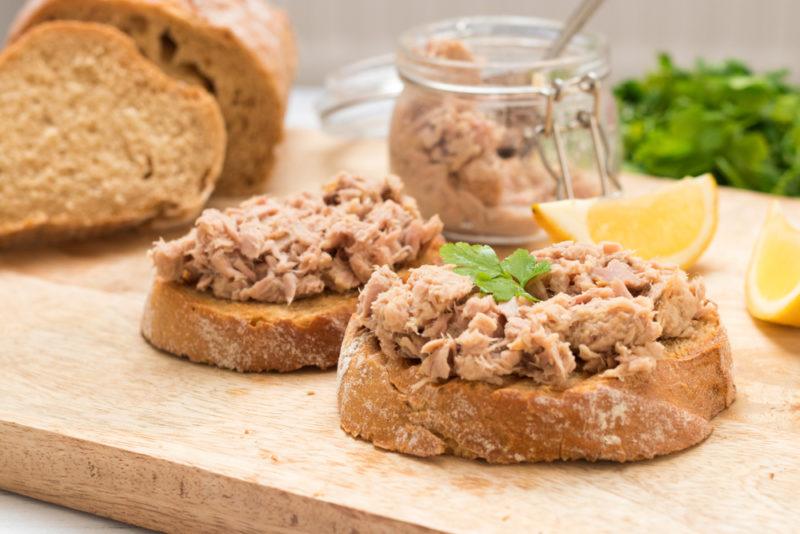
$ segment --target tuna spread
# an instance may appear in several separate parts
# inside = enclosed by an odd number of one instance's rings
[[[537,227],[530,214],[530,206],[536,202],[556,199],[556,181],[546,168],[535,145],[526,136],[528,131],[542,122],[542,111],[533,103],[475,99],[407,84],[404,92],[398,99],[392,121],[390,137],[390,155],[392,171],[403,178],[410,192],[418,201],[424,215],[439,214],[449,235],[465,239],[504,241],[523,241],[536,233]],[[431,41],[424,51],[427,56],[480,64],[467,47],[459,41]],[[600,181],[572,167],[574,194],[579,197],[597,196]],[[478,74],[451,66],[448,81],[479,86],[482,82],[469,76]]]
[[[321,193],[302,193],[284,198],[255,197],[234,208],[223,210],[207,209],[197,220],[193,229],[184,237],[168,242],[162,240],[156,243],[150,253],[159,277],[166,280],[179,281],[202,290],[210,291],[217,297],[241,301],[252,300],[275,303],[289,303],[298,298],[319,294],[326,290],[346,292],[364,284],[377,266],[395,267],[415,259],[442,231],[442,222],[435,216],[427,220],[421,217],[415,201],[403,193],[403,183],[394,175],[372,182],[343,172],[324,186]]]
[[[424,266],[411,270],[406,281],[388,269],[378,269],[366,284],[360,296],[356,318],[375,335],[384,354],[421,362],[419,370],[428,380],[455,377],[499,384],[506,375],[527,376],[540,385],[564,386],[572,375],[604,372],[619,377],[651,371],[664,350],[661,339],[690,336],[695,320],[716,316],[716,307],[706,299],[703,281],[689,278],[680,268],[643,260],[615,244],[588,245],[565,242],[532,253],[538,258],[551,261],[551,272],[529,283],[527,290],[541,301],[533,303],[521,298],[497,304],[492,296],[479,294],[470,278],[453,272],[452,266]]]

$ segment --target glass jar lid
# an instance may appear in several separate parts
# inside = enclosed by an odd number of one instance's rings
[[[394,54],[387,54],[356,62],[343,68],[326,77],[323,94],[316,104],[317,111],[323,128],[326,132],[339,136],[361,138],[378,138],[386,136],[390,119],[396,98],[403,89],[403,84],[397,73]]]

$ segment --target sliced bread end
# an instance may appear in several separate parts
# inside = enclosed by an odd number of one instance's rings
[[[222,170],[226,138],[223,119],[215,100],[202,89],[171,79],[138,53],[135,43],[120,31],[106,25],[62,21],[43,24],[30,30],[0,55],[0,117],[6,117],[0,142],[0,245],[31,240],[53,240],[106,233],[116,229],[146,224],[169,225],[191,220],[201,210]]]

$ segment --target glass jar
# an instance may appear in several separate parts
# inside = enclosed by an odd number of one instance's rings
[[[569,197],[590,197],[619,191],[617,177],[621,156],[614,99],[602,83],[609,73],[608,46],[599,36],[577,35],[558,59],[541,59],[561,28],[557,22],[521,17],[479,17],[450,20],[412,29],[401,37],[395,63],[404,88],[397,98],[390,126],[389,148],[391,172],[400,176],[426,216],[440,214],[448,239],[498,244],[526,243],[536,239],[539,232],[530,212],[533,203]]]
[[[498,244],[527,244],[541,235],[531,215],[531,203],[576,197],[588,197],[619,192],[618,173],[621,157],[615,101],[603,83],[609,72],[608,44],[597,35],[577,35],[558,59],[544,59],[547,50],[560,32],[560,22],[524,17],[474,17],[449,20],[415,28],[401,35],[397,52],[351,64],[327,77],[318,109],[323,129],[333,135],[356,138],[389,136],[390,171],[400,176],[426,216],[441,215],[449,239]]]

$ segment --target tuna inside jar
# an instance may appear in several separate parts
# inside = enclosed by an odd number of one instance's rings
[[[608,71],[606,49],[600,38],[579,36],[559,60],[539,60],[559,28],[545,21],[522,18],[476,18],[449,21],[410,31],[402,37],[396,65],[405,85],[393,113],[389,142],[391,171],[402,177],[425,215],[440,214],[449,239],[506,244],[526,243],[537,239],[539,231],[531,215],[531,204],[564,196],[556,177],[561,171],[551,138],[541,135],[547,110],[547,98],[536,90],[556,79],[575,79],[592,72],[601,76]],[[572,130],[564,138],[575,197],[591,197],[601,194],[590,130]],[[616,111],[612,97],[603,93],[600,102],[600,117],[609,145],[609,169],[615,174],[619,159],[616,135]],[[554,120],[566,124],[580,109],[592,111],[593,99],[588,93],[568,93],[554,108]]]

